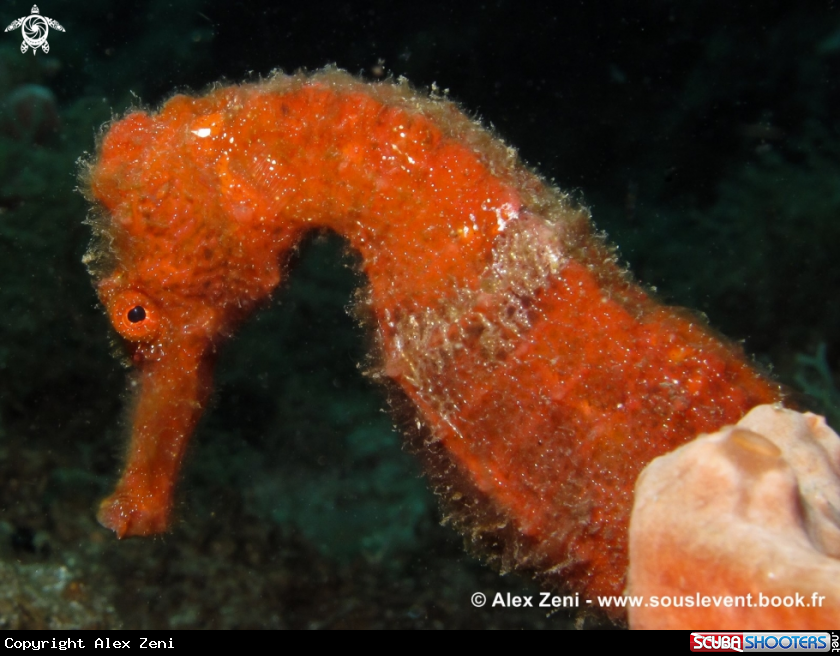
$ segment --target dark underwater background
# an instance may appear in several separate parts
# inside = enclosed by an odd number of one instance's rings
[[[665,302],[697,310],[790,388],[800,403],[840,426],[840,264],[837,259],[840,236],[840,2],[717,2],[709,0],[521,3],[516,1],[372,3],[313,0],[307,3],[200,0],[122,2],[46,0],[38,8],[67,30],[49,32],[50,53],[20,53],[20,30],[0,34],[0,628],[118,627],[129,628],[558,628],[604,626],[599,618],[529,609],[472,608],[472,592],[534,594],[537,588],[525,578],[498,575],[465,551],[462,538],[441,523],[443,514],[388,416],[383,392],[362,375],[367,339],[346,311],[360,281],[339,239],[320,236],[307,244],[286,288],[223,350],[213,403],[192,444],[180,484],[174,526],[166,536],[119,542],[95,521],[96,506],[117,480],[126,438],[124,410],[127,372],[81,259],[90,237],[86,204],[77,190],[78,160],[92,154],[99,125],[135,106],[155,107],[175,91],[198,92],[215,81],[255,80],[273,70],[316,70],[331,63],[371,81],[404,74],[418,89],[436,85],[518,150],[523,159],[587,206],[636,277]],[[30,13],[30,0],[0,2],[0,27]]]

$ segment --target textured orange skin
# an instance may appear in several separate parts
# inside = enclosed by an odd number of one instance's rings
[[[779,387],[758,375],[734,347],[722,343],[697,321],[657,304],[624,277],[580,216],[566,207],[549,221],[533,199],[550,193],[513,158],[501,162],[501,147],[448,103],[423,99],[394,85],[366,85],[337,72],[275,80],[260,84],[217,88],[201,98],[175,96],[154,116],[137,111],[110,126],[89,175],[90,194],[105,211],[99,230],[105,235],[111,263],[97,288],[117,330],[127,339],[141,375],[127,468],[114,494],[102,503],[98,519],[122,537],[166,530],[176,475],[184,449],[206,399],[215,346],[282,282],[287,255],[311,228],[335,230],[358,252],[370,287],[368,305],[382,360],[382,372],[413,404],[430,451],[450,466],[438,479],[440,492],[462,510],[457,518],[475,536],[499,534],[504,565],[522,566],[563,581],[586,595],[622,593],[626,564],[627,526],[636,476],[648,461],[701,433],[735,422],[754,405],[780,400]],[[510,226],[565,252],[561,270],[523,300],[529,316],[521,330],[498,329],[508,345],[497,352],[481,342],[482,323],[501,321],[512,296],[487,285],[489,268]],[[442,317],[460,294],[477,299],[470,312],[455,315],[412,352],[410,325],[430,307]],[[139,303],[147,309],[148,322],[129,324],[125,313]],[[418,379],[426,352],[437,364]],[[453,348],[444,348],[454,333],[460,335]]]

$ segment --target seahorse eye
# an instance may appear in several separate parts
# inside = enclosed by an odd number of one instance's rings
[[[127,312],[127,316],[128,320],[132,323],[138,323],[142,321],[146,318],[146,312],[142,305],[137,305]]]
[[[157,304],[144,294],[136,290],[129,289],[118,292],[107,300],[110,316],[116,330],[125,338],[132,341],[150,341],[158,335],[160,328],[160,315]]]

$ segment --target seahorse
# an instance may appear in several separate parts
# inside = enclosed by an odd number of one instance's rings
[[[374,335],[374,376],[383,382],[451,517],[473,546],[504,570],[522,569],[588,596],[622,593],[627,565],[627,535],[634,483],[644,464],[698,435],[735,422],[753,406],[783,399],[781,387],[755,370],[738,347],[721,339],[693,314],[659,304],[619,265],[614,249],[593,229],[588,211],[523,164],[515,151],[441,95],[415,92],[405,81],[366,83],[332,67],[314,74],[274,74],[261,82],[212,87],[205,95],[171,97],[156,113],[134,110],[107,127],[81,177],[92,204],[93,243],[86,257],[99,297],[138,371],[127,464],[113,494],[101,503],[98,520],[121,537],[166,531],[185,447],[207,402],[216,350],[287,278],[289,256],[310,230],[335,231],[357,252],[366,285],[356,308]]]

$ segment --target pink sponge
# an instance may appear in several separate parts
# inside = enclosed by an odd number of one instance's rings
[[[637,480],[629,541],[628,595],[643,596],[642,604],[628,611],[632,628],[775,629],[814,629],[840,625],[840,439],[821,417],[764,404],[750,411],[738,424],[699,438],[650,463]]]

